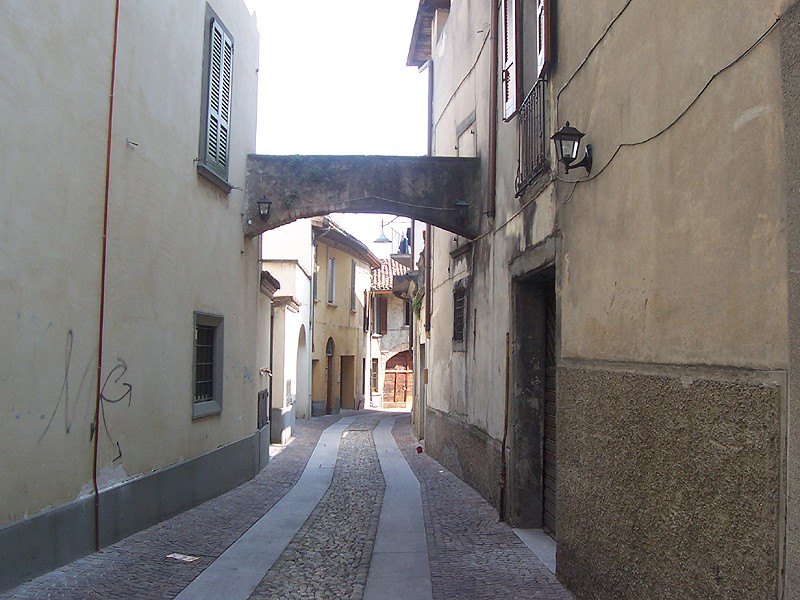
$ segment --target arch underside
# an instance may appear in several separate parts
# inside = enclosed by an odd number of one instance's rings
[[[251,155],[248,159],[244,232],[248,238],[299,219],[329,214],[334,212],[394,214],[415,219],[472,239],[479,234],[481,203],[481,183],[480,160],[475,158],[368,156],[297,156]],[[257,203],[263,198],[271,202],[269,218],[265,221],[260,218]]]

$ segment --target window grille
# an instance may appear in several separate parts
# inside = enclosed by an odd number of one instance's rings
[[[547,145],[546,137],[544,104],[545,96],[545,80],[539,80],[528,95],[519,110],[520,145],[518,171],[516,185],[518,195],[533,182],[538,175],[547,169],[546,151]]]

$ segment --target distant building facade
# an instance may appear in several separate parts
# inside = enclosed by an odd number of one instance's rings
[[[394,293],[394,278],[408,276],[409,268],[392,258],[380,259],[380,266],[372,271],[372,324],[371,381],[370,385],[371,399],[371,406],[387,408],[411,408],[413,396],[413,362],[409,344],[412,324],[411,301]]]
[[[371,269],[379,267],[379,261],[364,244],[345,231],[328,217],[314,217],[312,221],[314,255],[312,376],[312,415],[337,413],[341,408],[355,409],[364,407],[368,387],[370,346],[369,341],[369,293],[371,282]]]

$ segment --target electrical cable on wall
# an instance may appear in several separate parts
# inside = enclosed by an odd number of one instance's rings
[[[645,144],[659,137],[679,122],[692,108],[709,88],[716,78],[745,58],[749,54],[776,28],[780,21],[780,17],[776,17],[771,26],[744,51],[732,61],[714,73],[686,107],[667,125],[657,132],[641,140],[634,142],[626,142],[619,144],[607,162],[596,172],[590,176],[576,180],[568,180],[556,175],[557,180],[568,183],[581,183],[591,181],[600,176],[614,160],[622,149],[628,147],[633,147]],[[567,200],[572,197],[572,192]]]

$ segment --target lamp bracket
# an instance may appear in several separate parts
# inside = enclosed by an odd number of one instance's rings
[[[585,149],[584,156],[581,161],[573,164],[565,164],[565,173],[569,173],[569,170],[581,167],[586,168],[587,174],[591,174],[592,162],[592,144],[586,144]]]

